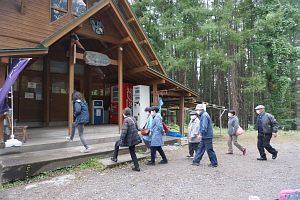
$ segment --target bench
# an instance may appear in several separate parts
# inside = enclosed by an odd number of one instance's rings
[[[22,142],[24,143],[26,142],[28,138],[27,131],[28,126],[18,126],[14,125],[13,130],[14,128],[14,135],[16,136],[20,136],[18,137],[22,138]],[[13,123],[12,119],[10,115],[5,115],[5,118],[8,122],[8,128],[10,132],[11,134],[12,132],[12,123]]]

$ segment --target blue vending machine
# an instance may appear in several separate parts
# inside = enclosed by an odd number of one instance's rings
[[[93,107],[92,112],[93,110],[92,120],[92,124],[96,125],[103,124],[104,124],[104,113],[103,100],[93,100]]]

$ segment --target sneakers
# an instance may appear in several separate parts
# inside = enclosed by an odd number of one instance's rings
[[[83,148],[85,149],[81,150],[81,153],[87,153],[91,151],[91,147],[87,147],[89,148]]]
[[[218,164],[209,164],[208,167],[214,168],[218,167]]]
[[[117,158],[111,157],[111,161],[116,162],[117,162]]]
[[[148,165],[153,166],[155,165],[155,162],[149,161],[144,164]]]
[[[277,158],[278,152],[277,150],[272,156],[272,158],[273,160]]]
[[[200,164],[201,163],[193,162],[192,161],[192,165],[195,166],[199,166]]]
[[[262,161],[264,161],[268,159],[265,157],[259,157],[261,158],[257,158],[257,160]]]
[[[140,172],[140,168],[133,167],[132,170],[135,171]]]
[[[244,148],[242,152],[245,157],[246,154],[246,148]]]
[[[185,156],[188,158],[194,158],[194,156],[190,155]]]
[[[71,140],[70,136],[67,136],[66,138],[67,142],[72,142],[74,140]]]
[[[157,164],[167,164],[168,162],[168,160],[162,160]]]

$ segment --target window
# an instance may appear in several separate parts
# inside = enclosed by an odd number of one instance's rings
[[[51,0],[51,22],[55,21],[66,14],[68,11],[68,0]]]
[[[72,0],[72,12],[75,16],[79,16],[85,13],[87,9],[87,0]]]
[[[54,61],[50,61],[50,72],[52,73],[67,74],[68,72],[68,63],[66,62]]]

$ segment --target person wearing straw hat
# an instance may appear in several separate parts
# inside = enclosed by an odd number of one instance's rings
[[[278,151],[271,146],[270,141],[272,137],[277,137],[278,126],[278,122],[276,120],[274,116],[269,113],[265,112],[265,106],[261,105],[258,105],[255,109],[256,113],[258,114],[257,121],[258,138],[257,147],[259,151],[260,155],[260,157],[256,159],[262,161],[267,160],[267,159],[264,148],[265,149],[271,154],[272,154],[272,159],[276,159],[278,154]]]
[[[196,151],[196,154],[193,160],[192,166],[193,165],[199,166],[202,158],[205,152],[206,151],[209,157],[210,161],[209,167],[217,167],[218,163],[216,155],[213,148],[213,142],[212,144],[213,136],[213,132],[212,121],[209,115],[206,111],[206,105],[204,104],[197,104],[195,111],[199,114],[200,120],[200,133],[202,137],[199,145]]]

